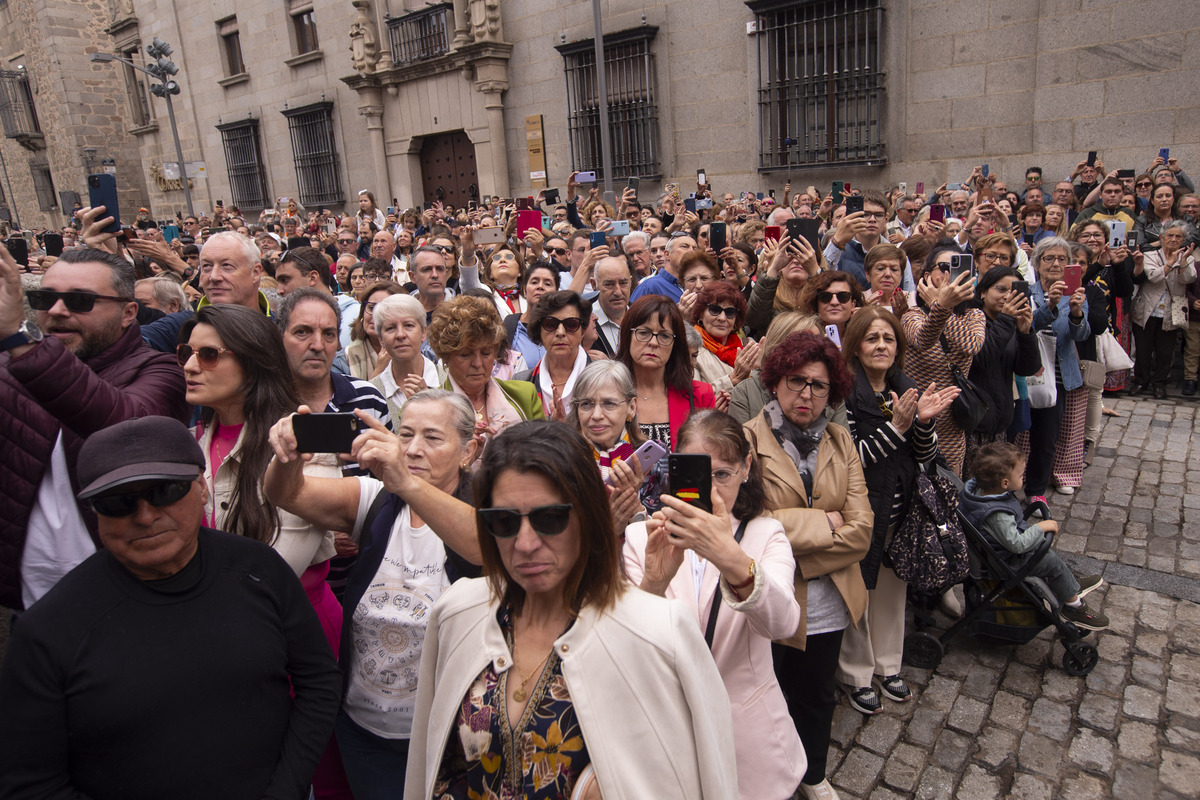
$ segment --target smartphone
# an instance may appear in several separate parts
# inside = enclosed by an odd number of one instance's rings
[[[541,218],[541,224],[542,228],[547,230],[551,230],[553,225],[553,218],[543,215]]]
[[[596,175],[595,171],[587,171],[585,172],[581,172],[576,175],[576,183],[596,183]]]
[[[673,453],[668,456],[669,491],[672,496],[712,513],[711,492],[712,464],[710,456],[706,454],[683,454]]]
[[[1116,172],[1116,177],[1120,179],[1125,179],[1132,178],[1136,177],[1136,170],[1132,169],[1121,169]]]
[[[989,175],[989,164],[982,164],[981,169],[982,177],[986,179]]]
[[[632,454],[638,458],[643,473],[646,474],[667,452],[663,446],[654,440],[647,440]],[[605,484],[612,485],[612,472],[605,480]]]
[[[386,212],[387,216],[394,216],[397,212],[396,207],[392,206],[388,206]]]
[[[634,190],[635,196],[639,189],[640,181],[639,177],[633,176],[628,179],[627,186],[628,188]]]
[[[769,189],[768,191],[768,195],[771,199],[775,199],[776,197],[776,193],[774,189]]]
[[[613,236],[627,236],[630,232],[630,224],[629,220],[611,220],[612,230],[608,235]]]
[[[1031,288],[1029,282],[1023,281],[1013,281],[1011,288],[1012,293],[1020,293],[1024,295],[1027,302],[1031,300]]]
[[[947,192],[951,192],[958,191],[962,189],[962,184],[959,182],[951,182],[947,184]]]
[[[121,229],[118,198],[117,194],[115,176],[106,173],[89,174],[87,179],[89,194],[89,203],[92,208],[102,205],[106,207],[106,216],[111,216],[114,220],[101,231],[105,233],[119,233]]]
[[[964,273],[974,275],[974,263],[973,256],[968,254],[950,255],[950,277],[952,281],[957,279]]]
[[[503,229],[497,226],[479,228],[474,232],[473,241],[477,244],[498,244],[504,242],[506,238]]]
[[[697,184],[703,186],[707,185],[707,174],[705,169],[702,168],[697,171]]]
[[[215,205],[219,208],[223,208],[224,204],[223,200],[218,199]],[[283,198],[284,203],[290,202],[290,198]]]
[[[840,335],[836,324],[825,325],[825,335],[832,341],[834,345],[840,348],[841,344]]]
[[[930,207],[929,220],[933,222],[943,223],[945,219],[945,206],[941,204],[932,204]]]
[[[290,250],[301,247],[311,247],[311,242],[308,237],[300,236],[289,236],[287,239],[287,249]]]
[[[544,203],[548,205],[557,205],[560,201],[559,189],[555,188],[546,189],[544,193]]]
[[[917,182],[916,187],[916,194],[924,198],[924,182]]]
[[[607,235],[601,231],[595,231],[590,234],[590,249],[594,249],[598,247],[607,246]]]
[[[526,210],[532,210],[534,207],[534,202],[532,197],[520,197],[515,199],[515,207],[517,211]]]
[[[299,453],[350,453],[355,439],[361,431],[362,423],[353,412],[323,412],[317,413],[292,415],[293,429]]]
[[[767,226],[765,230],[765,238],[769,241],[780,241],[782,234],[782,230],[780,226]]]
[[[898,186],[898,190],[903,194],[907,195],[907,182],[899,182]]]
[[[1098,151],[1089,151],[1087,156],[1087,160],[1086,162],[1087,166],[1095,166],[1097,159]]]
[[[180,233],[180,230],[178,226],[174,224],[168,224],[161,227],[164,239],[168,243],[179,237]]]
[[[57,232],[47,231],[43,236],[43,243],[46,256],[61,256],[63,249],[63,238],[61,233]]]
[[[762,192],[757,192],[756,195],[756,199],[761,202],[764,198],[764,193]]]
[[[477,202],[473,199],[468,201],[468,210],[475,210],[477,207]],[[429,210],[431,208],[431,204],[427,201],[424,205],[425,210]]]
[[[820,252],[820,236],[819,232],[821,221],[817,219],[788,219],[786,223],[787,234],[790,239],[797,241],[802,238],[806,240],[814,251]]]
[[[1139,240],[1137,232],[1135,231],[1129,233],[1126,238],[1126,245],[1129,250],[1133,251],[1138,249],[1139,245]],[[47,254],[49,254],[49,249],[47,245]],[[50,233],[46,235],[49,237]]]
[[[864,198],[861,196],[847,196],[845,199],[845,206],[847,215],[854,213],[861,212],[864,210]]]
[[[1126,239],[1127,231],[1127,226],[1125,222],[1120,220],[1109,220],[1105,222],[1110,231],[1109,242],[1110,247],[1117,248],[1123,245]]]
[[[122,243],[132,240],[138,239],[137,230],[129,226],[123,226],[117,235],[117,240]]]
[[[517,220],[516,231],[517,238],[523,238],[531,228],[540,232],[542,217],[540,210],[527,209],[516,211]]]
[[[697,201],[693,196],[688,198],[684,199],[684,207],[686,211],[690,212],[695,213],[697,209]]]
[[[712,222],[709,227],[709,245],[718,255],[727,245],[727,227],[725,223],[721,222]]]
[[[1034,242],[1034,234],[1028,233],[1023,234],[1023,239],[1024,243],[1028,245],[1033,246]]]
[[[832,201],[835,206],[840,204],[843,202],[845,189],[845,183],[842,181],[832,181]]]
[[[709,198],[699,198],[694,200],[696,211],[714,208],[713,207],[713,200]]]
[[[28,256],[28,242],[21,236],[13,236],[5,240],[5,245],[11,255],[18,265],[24,267],[28,267],[29,263]]]
[[[1169,159],[1169,148],[1161,148],[1159,152],[1159,157],[1163,159],[1165,164]]]
[[[978,191],[978,198],[980,202],[992,202],[994,199],[994,188],[991,182],[985,181]]]
[[[1064,276],[1063,280],[1067,287],[1064,293],[1067,296],[1071,295],[1081,287],[1082,275],[1082,265],[1078,264],[1068,264],[1065,268]]]

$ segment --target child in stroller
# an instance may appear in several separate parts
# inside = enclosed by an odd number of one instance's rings
[[[1003,442],[984,444],[976,453],[972,463],[973,478],[966,483],[960,498],[960,511],[985,538],[997,553],[1011,553],[1010,562],[1020,562],[1020,555],[1042,542],[1046,531],[1057,533],[1058,525],[1055,520],[1046,520],[1031,526],[1023,518],[1023,509],[1013,492],[1022,488],[1026,457],[1015,445]],[[1089,607],[1083,598],[1104,583],[1099,575],[1076,577],[1058,555],[1051,550],[1029,574],[1044,579],[1060,603],[1062,618],[1083,629],[1097,631],[1106,629],[1110,623],[1104,614]]]

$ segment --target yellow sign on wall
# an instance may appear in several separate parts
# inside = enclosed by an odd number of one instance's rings
[[[548,188],[542,120],[541,115],[526,116],[526,133],[529,161],[531,185],[534,190]]]

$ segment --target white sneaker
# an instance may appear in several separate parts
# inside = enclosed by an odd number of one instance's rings
[[[1070,486],[1058,486],[1056,489],[1057,493],[1069,496],[1075,494],[1075,488]]]
[[[839,796],[833,788],[827,778],[820,783],[815,785],[810,785],[803,783],[800,784],[801,793],[806,800],[839,800]]]

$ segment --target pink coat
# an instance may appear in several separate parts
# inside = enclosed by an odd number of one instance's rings
[[[791,638],[798,628],[802,611],[792,589],[796,563],[780,522],[770,517],[760,517],[749,522],[740,546],[757,564],[757,579],[746,600],[738,602],[711,563],[705,566],[699,600],[690,564],[685,560],[668,587],[666,596],[684,604],[704,632],[714,599],[723,600],[714,631],[713,654],[732,706],[739,793],[741,800],[784,800],[791,797],[807,770],[807,758],[775,675],[771,651],[771,640]],[[644,522],[628,526],[623,551],[628,580],[639,586],[643,576],[647,535]],[[731,516],[731,524],[736,530],[737,522]]]

